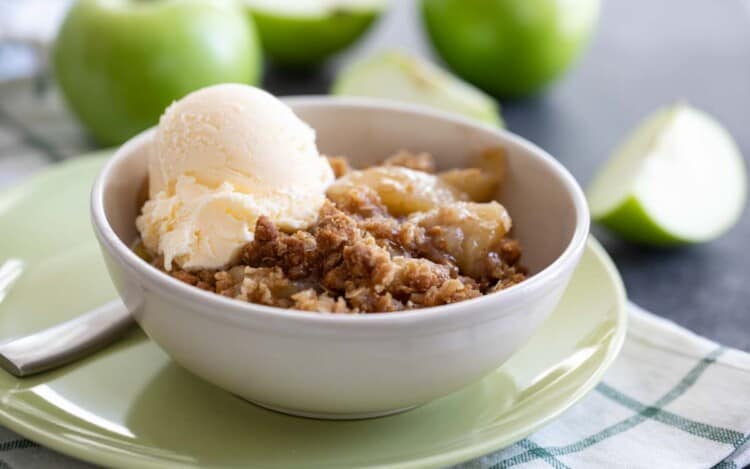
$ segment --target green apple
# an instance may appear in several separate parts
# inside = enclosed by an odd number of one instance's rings
[[[305,68],[320,64],[334,54],[344,49],[362,36],[380,15],[387,5],[387,0],[244,0],[257,27],[264,51],[270,60],[279,65],[294,68]]]
[[[423,21],[432,43],[439,54],[458,75],[494,95],[502,97],[518,97],[535,93],[565,71],[587,42],[597,21],[600,4],[599,0],[422,0],[421,8]]]
[[[744,160],[733,138],[715,119],[701,111],[682,103],[655,113],[644,121],[615,152],[600,171],[587,191],[587,195],[593,218],[627,240],[652,245],[670,245],[709,241],[723,234],[739,219],[746,202],[747,182]]]
[[[103,144],[117,144],[157,122],[160,115],[171,102],[194,90],[210,85],[225,82],[256,84],[260,78],[261,55],[254,27],[240,8],[233,3],[210,0],[79,0],[69,12],[61,28],[53,50],[53,64],[57,81],[69,106],[98,141]]]
[[[427,106],[469,117],[494,126],[503,126],[496,100],[481,91],[427,61],[398,50],[389,50],[350,65],[338,75],[332,88],[332,94],[340,95],[362,96],[387,99]]]

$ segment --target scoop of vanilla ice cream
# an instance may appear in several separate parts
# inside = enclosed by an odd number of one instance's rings
[[[290,108],[265,91],[246,85],[224,84],[198,90],[171,105],[160,118],[149,162],[149,198],[136,222],[144,245],[149,249],[164,256],[165,267],[169,269],[173,261],[185,269],[219,268],[231,262],[242,246],[253,239],[255,224],[259,216],[266,215],[282,229],[290,230],[303,229],[313,223],[325,198],[325,190],[335,177],[327,160],[319,154],[315,142],[315,132],[295,115]]]

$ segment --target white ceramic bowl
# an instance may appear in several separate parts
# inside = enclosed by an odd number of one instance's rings
[[[112,280],[142,329],[180,365],[206,380],[237,395],[267,407],[294,414],[330,418],[353,418],[382,415],[403,410],[454,392],[497,368],[525,343],[558,302],[583,251],[589,227],[589,215],[583,193],[572,176],[546,152],[514,134],[431,110],[361,99],[320,97],[288,98],[296,113],[317,130],[319,149],[326,154],[349,156],[356,166],[378,162],[397,149],[432,152],[441,168],[462,167],[483,148],[501,146],[508,151],[508,175],[498,199],[508,208],[523,249],[523,262],[534,276],[502,292],[455,304],[406,312],[365,315],[335,315],[295,311],[244,303],[200,290],[165,275],[136,256],[128,247],[137,236],[134,221],[139,211],[137,200],[147,177],[147,156],[154,130],[144,132],[123,145],[102,169],[92,191],[92,219]]]

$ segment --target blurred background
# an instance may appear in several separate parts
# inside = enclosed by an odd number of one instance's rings
[[[615,148],[646,116],[659,109],[683,100],[715,117],[731,133],[745,156],[750,154],[750,115],[750,3],[744,0],[616,0],[432,1],[352,2],[363,17],[350,16],[336,1],[275,2],[254,0],[243,4],[236,14],[251,16],[263,45],[251,45],[253,54],[265,53],[262,65],[253,57],[239,74],[277,95],[326,94],[355,63],[373,58],[393,47],[442,67],[483,88],[486,94],[472,88],[466,101],[497,98],[506,127],[539,145],[557,157],[585,187]],[[75,89],[94,75],[74,65],[84,51],[104,50],[109,31],[103,22],[87,37],[75,35],[94,13],[82,10],[56,57],[52,45],[71,1],[49,0],[0,0],[0,189],[56,161],[115,144],[124,136],[96,130],[96,113],[78,96],[97,93],[97,86]],[[749,254],[750,222],[746,209],[735,226],[719,239],[697,245],[660,248],[629,242],[596,226],[594,230],[622,271],[630,299],[716,341],[750,351],[750,291]],[[471,46],[493,41],[481,26],[485,17],[500,18],[502,29],[509,31],[512,47],[485,61]],[[158,36],[158,29],[172,27],[167,14],[162,25],[132,30],[134,42]],[[137,70],[142,59],[128,51],[116,61]],[[387,93],[393,90],[349,89],[350,94]],[[314,9],[316,21],[295,21],[309,11]],[[284,15],[264,13],[280,6],[290,11]],[[403,92],[399,97],[417,100],[432,99]],[[95,1],[84,0],[77,8],[91,8]],[[118,111],[104,106],[104,119]],[[61,99],[59,82],[64,86],[68,100]],[[229,52],[216,42],[211,50]],[[52,73],[52,61],[59,61],[57,74]],[[179,71],[178,75],[190,74],[201,68]],[[181,83],[176,89],[184,89],[192,84]]]

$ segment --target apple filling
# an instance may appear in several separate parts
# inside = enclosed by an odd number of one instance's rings
[[[254,239],[244,246],[236,262],[222,269],[190,271],[175,265],[167,273],[191,285],[239,300],[273,306],[310,311],[341,313],[369,313],[398,311],[447,304],[477,297],[507,288],[526,279],[526,270],[520,265],[521,247],[510,235],[512,221],[506,209],[494,199],[504,176],[503,153],[497,150],[485,151],[472,167],[436,173],[434,160],[429,154],[400,152],[388,158],[380,165],[354,171],[344,157],[328,158],[337,178],[327,191],[328,199],[320,209],[317,221],[308,229],[286,233],[263,215],[257,220]],[[138,252],[164,271],[163,259],[146,252],[140,246]]]

